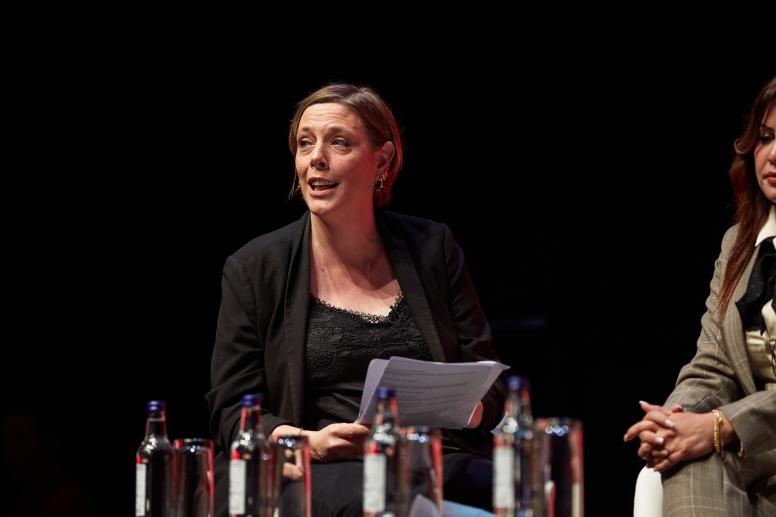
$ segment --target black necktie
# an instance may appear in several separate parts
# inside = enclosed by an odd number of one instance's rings
[[[736,303],[744,328],[759,327],[761,335],[765,329],[765,322],[761,312],[763,307],[769,299],[776,312],[776,301],[774,297],[774,285],[776,285],[776,251],[773,237],[761,242],[759,253],[753,268],[745,295]]]

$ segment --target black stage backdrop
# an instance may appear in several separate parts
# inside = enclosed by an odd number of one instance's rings
[[[220,294],[220,271],[226,257],[249,239],[293,221],[304,209],[298,201],[286,202],[293,162],[287,148],[287,127],[295,102],[328,81],[345,81],[374,86],[394,108],[405,139],[405,166],[395,190],[393,209],[447,223],[463,249],[503,360],[533,381],[534,413],[581,418],[585,425],[586,500],[589,516],[611,508],[618,516],[629,513],[639,462],[635,444],[622,444],[624,430],[641,416],[638,399],[661,402],[671,389],[678,370],[692,356],[719,242],[732,214],[726,172],[745,111],[774,68],[765,58],[724,55],[691,47],[631,52],[626,62],[619,50],[589,49],[540,58],[529,49],[492,51],[491,56],[415,48],[391,59],[344,59],[336,53],[301,53],[272,61],[261,53],[232,53],[221,47],[197,51],[132,49],[72,53],[53,47],[20,64],[13,83],[10,147],[13,158],[6,173],[5,217],[12,245],[5,249],[8,292],[3,432],[3,481],[12,514],[85,515],[131,515],[134,493],[134,452],[143,435],[145,402],[153,397],[167,400],[170,436],[208,435],[209,364]]]

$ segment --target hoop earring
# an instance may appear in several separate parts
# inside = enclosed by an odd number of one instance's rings
[[[375,181],[374,190],[377,192],[384,192],[384,189],[385,175],[384,175],[380,177]]]

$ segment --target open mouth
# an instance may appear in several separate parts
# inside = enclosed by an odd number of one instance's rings
[[[311,182],[310,181],[309,186],[313,191],[320,192],[333,189],[339,184],[336,182],[323,181],[315,180]]]

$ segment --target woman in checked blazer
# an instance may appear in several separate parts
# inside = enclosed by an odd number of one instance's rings
[[[695,356],[680,372],[675,389],[662,407],[642,402],[645,417],[629,429],[624,437],[626,441],[638,436],[641,443],[637,454],[663,475],[664,516],[713,516],[776,515],[776,319],[774,295],[776,280],[776,251],[773,244],[776,228],[776,83],[775,76],[767,83],[754,102],[745,131],[735,144],[736,156],[729,171],[736,203],[735,225],[725,233],[711,284]]]

